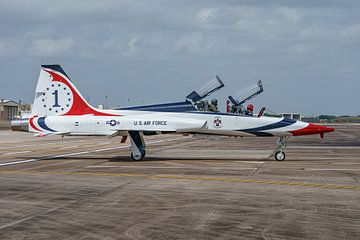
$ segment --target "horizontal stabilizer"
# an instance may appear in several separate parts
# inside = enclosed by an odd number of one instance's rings
[[[71,132],[45,132],[47,133],[43,132],[38,133],[34,134],[35,137],[43,137],[47,136],[56,135],[66,136],[71,135]]]

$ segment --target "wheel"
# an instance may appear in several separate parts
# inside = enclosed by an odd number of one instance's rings
[[[275,160],[280,161],[286,160],[285,159],[285,153],[282,151],[277,151],[275,154]]]
[[[140,152],[142,152],[141,155],[134,155],[131,151],[131,159],[134,161],[140,161],[144,158],[146,153],[144,149],[143,151]]]

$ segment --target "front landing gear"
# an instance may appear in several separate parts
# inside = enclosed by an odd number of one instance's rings
[[[144,142],[142,133],[141,133],[138,131],[128,131],[129,137],[130,137],[131,147],[131,156],[132,160],[136,161],[140,161],[144,158],[146,154],[145,147],[146,147]]]
[[[131,152],[131,159],[134,161],[140,161],[144,158],[146,154],[145,150],[143,151],[139,154],[133,154],[135,153]]]
[[[279,151],[275,152],[275,160],[280,161],[286,160],[285,159],[285,153],[282,151]]]
[[[282,136],[281,138],[280,136],[277,142],[277,147],[274,153],[275,160],[279,161],[283,161],[285,160],[285,156],[284,149],[286,148],[288,139],[291,138],[288,136]]]

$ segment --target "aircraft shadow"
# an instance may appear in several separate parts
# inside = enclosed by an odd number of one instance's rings
[[[246,158],[213,158],[205,157],[207,158],[185,157],[146,157],[142,160],[137,162],[155,162],[170,161],[175,161],[179,160],[184,161],[202,161],[200,160],[209,161],[232,161],[236,160],[241,161],[265,161],[272,160],[269,158],[250,158],[252,159]],[[83,160],[92,161],[102,160],[106,160],[110,162],[135,162],[128,156],[103,157],[84,157],[78,156],[60,157],[56,157],[56,158],[49,156],[48,160],[45,155],[40,157],[18,157],[15,159],[20,160],[36,159],[48,161],[65,160],[79,161]]]
[[[220,161],[218,160],[225,161],[232,161],[236,160],[241,161],[250,161],[248,162],[255,161],[267,161],[270,159],[268,158],[249,159],[247,158],[223,158],[225,159],[219,158],[202,158],[190,157],[192,158],[186,157],[144,157],[146,158],[141,161],[138,162],[154,162],[171,161],[175,161],[179,160],[184,161],[202,161],[200,160],[207,161]],[[117,156],[112,158],[111,159],[110,157],[109,162],[134,162],[130,157],[126,156]]]

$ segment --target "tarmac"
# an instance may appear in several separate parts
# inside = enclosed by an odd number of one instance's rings
[[[202,136],[163,135],[146,137],[147,155],[143,161],[133,162],[129,156],[129,143],[120,143],[120,138],[90,137],[33,137],[31,133],[0,131],[0,239],[217,239],[360,239],[360,125],[336,125],[336,131],[325,135],[325,139],[315,136],[296,137],[291,138],[286,149],[286,161],[278,162],[270,156],[275,148],[276,138],[241,138]]]

